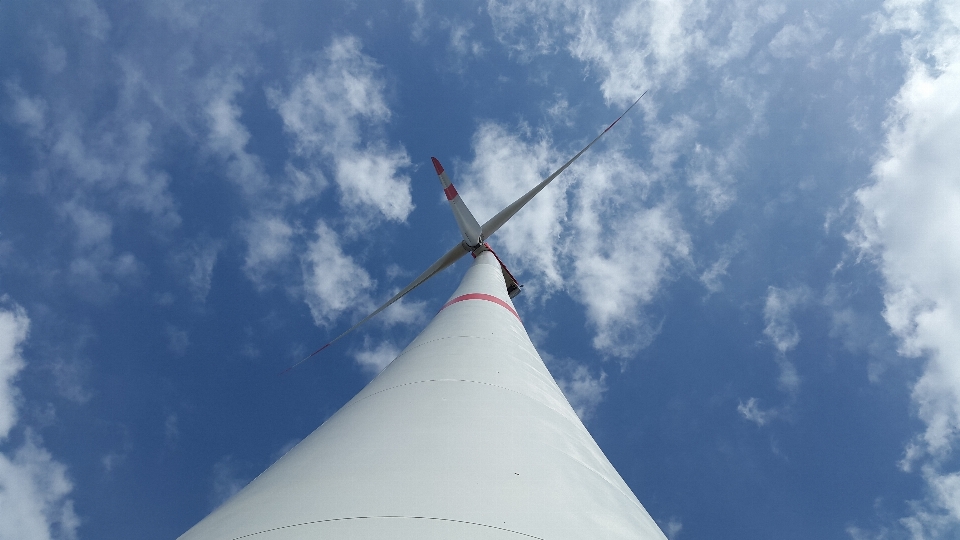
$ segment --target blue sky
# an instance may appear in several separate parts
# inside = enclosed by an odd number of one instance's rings
[[[955,2],[892,0],[885,2],[632,1],[542,0],[523,2],[114,2],[78,0],[68,3],[12,1],[0,3],[0,484],[0,538],[172,538],[181,534],[333,414],[415,336],[456,286],[468,263],[455,265],[348,338],[283,378],[278,373],[364,316],[448,249],[460,237],[428,159],[437,155],[481,222],[544,177],[596,135],[645,89],[649,91],[634,111],[491,241],[525,289],[516,305],[544,359],[608,457],[670,538],[845,539],[956,538],[960,530],[960,295],[960,10]]]

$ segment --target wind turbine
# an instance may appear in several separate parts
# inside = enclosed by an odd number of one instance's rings
[[[567,538],[665,540],[665,536],[603,454],[558,387],[534,347],[511,300],[521,289],[485,241],[614,126],[621,116],[586,147],[531,190],[481,226],[472,215],[436,158],[432,160],[464,239],[376,311],[317,351],[330,345],[469,252],[476,258],[455,292],[419,336],[371,382],[327,421],[237,494],[181,536],[181,540],[286,540],[314,538],[426,539],[455,538],[498,539],[563,539]]]

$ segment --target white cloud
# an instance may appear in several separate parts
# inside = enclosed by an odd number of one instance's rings
[[[470,33],[473,28],[473,24],[468,22],[450,21],[449,23],[450,31],[449,46],[452,52],[459,57],[470,56],[482,56],[484,49],[481,42],[475,39],[471,39]]]
[[[44,36],[42,47],[43,51],[41,54],[42,60],[42,64],[49,74],[57,74],[63,71],[67,65],[67,54],[65,48],[54,43],[48,34],[47,36]]]
[[[761,29],[774,23],[786,9],[781,4],[750,0],[665,2],[649,1],[614,3],[585,0],[542,0],[522,3],[490,2],[489,9],[498,40],[525,58],[535,54],[552,54],[561,48],[583,63],[588,74],[597,77],[607,102],[628,104],[645,90],[654,90],[639,103],[645,114],[645,133],[653,139],[651,161],[658,177],[670,179],[679,156],[687,157],[682,163],[684,181],[694,191],[700,216],[709,224],[736,201],[736,170],[743,161],[742,150],[750,137],[762,128],[766,101],[765,87],[756,87],[737,74],[743,66],[730,64],[748,56]],[[716,88],[711,99],[714,105],[699,106],[687,113],[660,123],[655,111],[676,92],[699,80]],[[708,140],[716,128],[730,135],[719,141],[697,140],[698,133]],[[737,127],[731,130],[730,123],[736,117]],[[671,92],[656,92],[666,86]]]
[[[42,447],[40,438],[27,429],[25,441],[11,457],[0,453],[0,505],[4,510],[0,515],[0,538],[15,538],[20,540],[76,539],[80,521],[74,510],[72,500],[67,497],[73,488],[65,466],[53,459],[50,453]]]
[[[261,288],[266,285],[265,275],[273,268],[291,255],[293,245],[292,241],[294,233],[294,229],[281,218],[276,216],[259,216],[245,224],[244,231],[248,244],[248,248],[244,264],[244,270],[247,276]]]
[[[830,337],[839,340],[848,351],[855,353],[866,352],[869,359],[867,375],[870,382],[876,383],[896,357],[895,349],[891,347],[892,341],[889,337],[889,329],[880,318],[867,311],[851,307],[847,298],[842,295],[839,287],[834,284],[829,287],[822,301],[825,308],[829,311],[831,322]],[[858,289],[860,284],[854,284]]]
[[[315,228],[316,240],[310,243],[302,260],[305,300],[317,325],[328,327],[344,312],[365,309],[370,306],[369,291],[374,284],[366,271],[355,263],[352,257],[345,254],[341,248],[338,235],[320,219]]]
[[[29,176],[33,184],[28,188],[46,196],[69,226],[62,229],[68,234],[76,232],[77,241],[72,243],[75,256],[64,265],[70,277],[59,282],[75,285],[80,294],[95,299],[109,297],[117,288],[117,283],[135,274],[138,269],[136,259],[129,253],[116,254],[112,244],[113,226],[124,222],[123,213],[147,214],[156,234],[162,235],[176,228],[181,220],[169,189],[170,177],[155,164],[157,135],[154,122],[146,119],[141,107],[122,98],[114,109],[103,112],[93,120],[86,120],[87,111],[77,109],[72,101],[73,93],[60,94],[47,91],[41,96],[30,96],[17,82],[8,80],[5,87],[13,102],[11,116],[26,136],[24,142],[33,145],[36,166]]]
[[[365,339],[364,346],[362,349],[353,353],[355,361],[369,374],[374,376],[378,374],[399,355],[400,349],[390,341],[383,341],[372,347],[370,339]]]
[[[92,37],[101,41],[105,40],[111,28],[111,24],[107,15],[97,4],[95,0],[78,0],[69,5],[72,11],[82,23],[83,29]]]
[[[182,222],[169,189],[170,177],[152,163],[157,152],[155,128],[151,121],[138,118],[134,113],[121,109],[104,115],[100,122],[85,126],[80,123],[75,113],[64,113],[51,120],[35,142],[43,160],[38,176],[48,182],[56,182],[74,201],[103,200],[114,202],[123,210],[145,212],[161,230],[167,231],[177,227]],[[50,189],[49,185],[39,189]]]
[[[112,219],[106,214],[90,210],[75,201],[71,201],[62,206],[63,213],[72,221],[77,233],[77,246],[86,249],[100,249],[101,245],[109,243],[112,234],[113,226]]]
[[[315,167],[311,167],[305,171],[299,169],[288,163],[286,167],[287,182],[284,188],[284,197],[295,204],[299,204],[318,196],[327,186],[328,182],[322,171]]]
[[[77,291],[91,300],[100,301],[111,296],[118,291],[118,283],[134,277],[140,270],[140,265],[131,253],[114,254],[112,242],[113,219],[104,213],[89,209],[76,201],[70,201],[61,205],[60,214],[71,223],[76,234],[73,257],[68,268],[71,280],[77,287]]]
[[[295,81],[287,94],[276,88],[268,92],[271,104],[279,113],[284,123],[284,129],[293,136],[297,154],[305,159],[321,157],[332,163],[335,181],[340,188],[343,204],[354,207],[373,207],[389,220],[404,221],[413,208],[409,177],[399,172],[410,165],[409,157],[402,147],[392,148],[375,131],[392,116],[383,96],[385,84],[378,76],[380,66],[371,58],[361,52],[360,41],[353,37],[336,38],[319,58],[315,59],[313,69]]]
[[[250,479],[244,476],[241,471],[241,465],[232,455],[225,455],[213,465],[212,474],[213,478],[209,499],[213,508],[220,506],[249,483]]]
[[[26,340],[29,331],[30,321],[24,309],[18,305],[0,307],[0,442],[6,438],[17,421],[17,413],[19,397],[19,392],[14,384],[16,377],[26,365],[22,357],[21,344]],[[3,304],[9,304],[9,297],[3,296],[0,300]]]
[[[709,293],[716,293],[723,290],[722,278],[727,275],[727,270],[731,261],[730,257],[725,256],[716,261],[706,270],[700,276],[700,280]]]
[[[183,356],[190,345],[189,332],[185,330],[169,324],[167,327],[168,349],[177,356]]]
[[[793,310],[807,299],[806,289],[801,287],[789,289],[783,289],[770,286],[768,291],[764,307],[764,318],[766,325],[763,332],[771,341],[780,354],[785,354],[797,346],[800,340],[799,331],[791,316]]]
[[[387,218],[397,221],[404,221],[413,208],[409,176],[398,176],[398,170],[410,166],[410,161],[405,150],[392,150],[381,144],[375,144],[357,151],[345,150],[336,154],[336,179],[343,193],[343,202],[348,206],[368,205],[376,208]]]
[[[397,301],[375,318],[379,323],[389,327],[399,324],[410,325],[420,325],[426,322],[429,314],[426,301],[410,300],[408,296]],[[399,286],[398,288],[389,294],[390,298],[399,291]]]
[[[5,86],[9,95],[13,101],[12,110],[12,117],[15,122],[23,125],[29,136],[38,139],[44,131],[46,124],[47,104],[43,98],[28,96],[18,84],[12,81],[7,81]]]
[[[913,388],[912,396],[926,429],[908,446],[908,461],[920,462],[931,494],[904,522],[916,537],[934,536],[960,527],[960,508],[956,467],[947,464],[960,436],[960,318],[960,235],[960,154],[955,150],[960,134],[960,12],[948,4],[887,1],[880,31],[901,33],[908,66],[906,80],[891,105],[884,152],[873,165],[873,184],[856,191],[855,198],[859,204],[856,229],[847,237],[853,246],[877,264],[884,278],[884,318],[900,344],[900,355],[922,359],[924,372]]]
[[[643,308],[653,300],[660,288],[670,278],[670,272],[677,264],[689,262],[690,239],[671,200],[645,202],[652,179],[643,172],[639,165],[613,151],[595,155],[583,169],[583,176],[575,186],[576,198],[571,217],[571,230],[565,233],[568,240],[564,247],[564,255],[573,259],[569,287],[574,297],[586,307],[588,320],[596,330],[593,346],[605,353],[626,358],[648,344],[659,331],[659,327],[650,322]]]
[[[551,105],[545,107],[546,117],[555,123],[563,126],[572,127],[574,124],[573,118],[575,109],[571,107],[567,99],[557,95]]]
[[[588,366],[569,358],[558,358],[547,352],[545,347],[537,345],[540,354],[554,379],[573,409],[582,421],[586,423],[591,419],[602,400],[608,388],[606,382],[607,373],[601,370],[599,376],[595,376]],[[536,343],[546,339],[547,335],[541,328],[534,328],[531,333],[531,337]]]
[[[559,376],[556,380],[568,401],[582,421],[586,422],[591,418],[602,400],[607,388],[605,372],[601,372],[599,377],[595,377],[585,365],[575,365],[571,370],[568,365],[567,372]]]
[[[673,540],[677,540],[681,531],[683,527],[682,523],[679,519],[675,517],[671,517],[667,524],[664,528],[664,532],[668,539]]]
[[[101,457],[101,466],[105,473],[109,474],[113,472],[119,464],[126,460],[127,455],[114,452],[110,452]]]
[[[753,101],[749,106],[755,116],[746,120],[746,124],[739,126],[736,135],[725,138],[719,150],[699,141],[697,136],[702,124],[685,114],[677,115],[664,124],[647,118],[645,132],[654,139],[651,145],[651,163],[660,177],[668,177],[673,174],[674,165],[681,156],[687,158],[683,170],[687,185],[693,188],[700,217],[709,223],[732,205],[736,198],[734,170],[741,159],[740,155],[745,135],[755,130],[761,120],[756,116],[763,107],[763,100],[752,97],[751,92],[729,81],[725,81],[720,90],[725,99]]]
[[[803,22],[799,24],[788,24],[782,27],[770,42],[768,46],[772,55],[778,58],[786,58],[801,57],[809,55],[810,49],[825,36],[826,30],[821,27],[809,12],[805,12]]]
[[[697,198],[697,208],[701,217],[710,224],[720,214],[732,206],[736,198],[734,188],[735,179],[732,173],[735,164],[739,162],[738,156],[741,139],[733,137],[727,147],[719,152],[701,144],[695,144],[690,155],[690,163],[688,167],[687,182],[693,188]]]
[[[414,41],[422,41],[425,33],[430,27],[425,8],[425,0],[405,0],[404,2],[409,9],[413,10],[415,15],[415,19],[411,26],[411,35]]]
[[[644,89],[666,86],[675,89],[683,87],[694,72],[694,63],[707,68],[717,68],[748,54],[758,31],[775,20],[785,9],[778,3],[770,4],[757,1],[718,2],[700,1],[669,2],[645,1],[614,4],[592,0],[542,0],[534,2],[510,3],[493,0],[488,7],[498,40],[526,59],[536,54],[551,54],[564,47],[574,57],[596,68],[601,73],[603,94],[608,101],[630,102]]]
[[[677,262],[689,259],[690,239],[683,228],[679,216],[668,202],[651,208],[640,208],[628,213],[606,218],[615,226],[602,226],[597,218],[601,212],[597,199],[585,201],[574,217],[575,225],[569,252],[575,256],[572,287],[578,300],[586,306],[588,319],[598,332],[593,342],[595,347],[611,355],[626,358],[647,345],[659,331],[642,313],[642,308],[651,302]]]
[[[790,289],[782,289],[769,286],[764,308],[765,334],[777,350],[776,360],[780,369],[779,385],[785,392],[794,393],[799,389],[800,378],[793,363],[787,359],[786,355],[799,344],[800,340],[799,330],[792,318],[792,312],[806,301],[810,295],[805,287],[797,287]]]
[[[147,213],[153,217],[156,223],[166,229],[177,227],[181,222],[172,196],[168,190],[170,179],[168,173],[152,167],[152,161],[157,149],[153,139],[153,125],[147,120],[131,120],[117,130],[125,142],[120,148],[103,150],[108,154],[107,159],[119,163],[121,167],[116,178],[111,178],[110,183],[119,187],[117,197],[122,207],[139,210]],[[108,139],[116,135],[112,133],[103,135]],[[120,156],[110,155],[118,151]]]
[[[24,441],[12,455],[0,452],[0,527],[0,538],[15,538],[25,540],[46,540],[52,538],[75,539],[79,521],[74,511],[72,500],[67,498],[73,487],[64,465],[56,461],[43,446],[39,436],[28,428],[24,430]],[[9,299],[5,296],[0,298],[3,305],[0,309],[0,441],[6,440],[17,423],[20,394],[14,383],[17,375],[26,365],[21,355],[22,345],[29,333],[30,320],[23,308],[15,304],[9,305]]]
[[[648,170],[613,150],[595,149],[550,190],[557,192],[533,212],[540,228],[526,227],[527,236],[517,248],[497,237],[495,246],[503,246],[510,259],[518,258],[545,288],[565,288],[587,307],[588,318],[598,332],[593,344],[605,353],[626,357],[647,343],[659,330],[643,312],[678,264],[688,262],[692,245],[675,201],[690,199],[681,189],[692,190],[697,218],[709,225],[737,201],[736,176],[748,139],[764,129],[767,91],[737,73],[745,66],[733,62],[747,58],[756,43],[785,11],[784,5],[757,1],[715,2],[711,1],[671,2],[643,1],[613,4],[588,0],[545,0],[523,3],[490,2],[488,7],[498,40],[523,60],[564,50],[584,64],[588,75],[598,78],[606,101],[628,103],[647,88],[655,90],[639,104],[645,112],[644,132],[651,140]],[[477,194],[496,192],[512,195],[510,180],[546,169],[565,158],[541,142],[538,146],[493,130],[489,124],[479,131],[474,144],[478,156],[470,166],[485,165],[474,172],[492,178],[476,190]],[[712,102],[661,122],[655,111],[670,98],[658,88],[681,91],[696,81],[711,81],[716,88]],[[723,259],[702,275],[705,284],[717,291],[726,263]],[[797,378],[791,364],[781,357],[782,385],[795,386]],[[508,164],[495,176],[484,161],[485,155]],[[738,124],[735,134],[716,143],[711,136],[719,129],[729,133],[732,120]],[[513,150],[529,160],[519,166],[508,166]],[[813,37],[820,35],[812,16],[803,28]],[[573,261],[573,273],[557,265],[559,255]],[[481,148],[488,139],[499,154]],[[597,193],[616,193],[619,197],[601,197]],[[532,186],[532,180],[524,180],[519,186]],[[468,205],[475,193],[466,191]]]
[[[647,129],[653,138],[651,145],[651,163],[662,175],[670,172],[676,160],[680,157],[682,152],[694,141],[699,127],[698,123],[688,115],[682,114],[670,119],[669,123],[656,125]]]
[[[774,409],[769,409],[765,410],[760,408],[758,399],[751,396],[746,403],[740,402],[737,407],[738,413],[745,419],[754,422],[759,426],[763,426],[778,415],[778,411]]]
[[[211,97],[205,107],[209,130],[207,142],[210,148],[227,162],[226,172],[228,177],[239,185],[250,201],[263,203],[267,201],[258,197],[267,187],[269,183],[261,161],[257,156],[247,152],[246,147],[251,137],[249,132],[240,120],[242,110],[235,102],[236,97],[242,89],[242,85],[239,72],[234,71],[225,76],[213,75],[206,81],[207,92]]]
[[[88,368],[86,362],[80,359],[69,359],[59,358],[49,364],[54,380],[55,386],[61,396],[76,403],[86,403],[92,396],[83,381],[87,378]]]
[[[212,284],[213,269],[216,263],[221,244],[217,241],[206,238],[201,238],[191,242],[178,254],[174,257],[176,266],[185,277],[189,288],[197,302],[205,302]]]

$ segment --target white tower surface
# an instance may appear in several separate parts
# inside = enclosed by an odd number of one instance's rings
[[[422,333],[368,385],[319,428],[227,502],[180,537],[184,540],[401,539],[666,539],[660,530],[594,441],[562,393],[533,346],[507,293],[500,263],[490,251],[480,252],[456,292]]]

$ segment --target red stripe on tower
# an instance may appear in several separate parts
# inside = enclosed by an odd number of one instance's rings
[[[447,302],[441,309],[441,311],[451,305],[460,302],[470,300],[483,300],[494,303],[510,311],[519,320],[520,318],[517,312],[506,302],[501,299],[491,295],[482,293],[469,293],[457,297]]]

